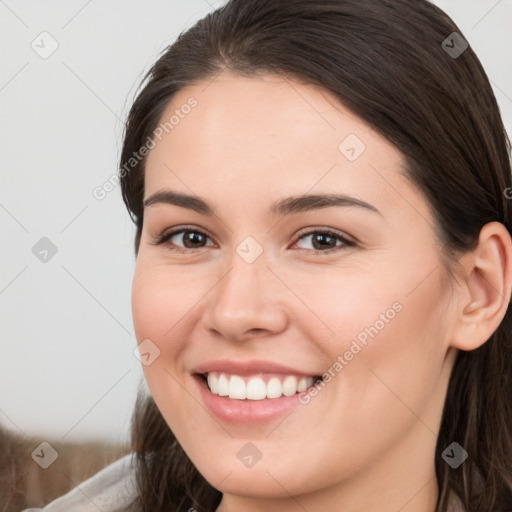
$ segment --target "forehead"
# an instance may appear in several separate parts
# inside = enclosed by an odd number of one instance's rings
[[[394,146],[349,110],[328,90],[275,75],[245,77],[225,72],[218,76],[181,89],[167,106],[160,120],[161,133],[147,159],[145,183],[146,195],[166,186],[183,190],[188,185],[196,193],[207,196],[225,192],[224,185],[231,184],[242,194],[257,196],[269,196],[283,190],[287,193],[304,193],[313,189],[359,194],[364,190],[367,198],[380,196],[379,203],[385,202],[386,192],[391,192],[389,179],[400,180],[400,173],[404,172],[402,155]]]

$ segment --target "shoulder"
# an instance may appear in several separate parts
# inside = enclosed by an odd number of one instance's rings
[[[23,512],[96,512],[100,510],[104,512],[124,512],[129,510],[131,504],[136,497],[135,466],[135,454],[131,453],[119,459],[77,486],[66,494],[53,501],[43,508],[27,508]]]

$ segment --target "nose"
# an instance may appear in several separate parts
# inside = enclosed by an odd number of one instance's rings
[[[203,314],[202,321],[205,328],[216,335],[232,341],[243,341],[262,336],[268,336],[281,332],[286,329],[288,322],[287,310],[285,304],[288,297],[286,287],[269,267],[269,263],[263,252],[256,260],[250,263],[246,261],[235,252],[231,258],[229,267],[219,278],[219,282],[208,295],[209,299],[206,309]]]

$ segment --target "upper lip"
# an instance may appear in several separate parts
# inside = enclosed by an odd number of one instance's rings
[[[257,360],[245,361],[223,360],[214,360],[198,365],[190,373],[205,374],[210,372],[217,371],[237,375],[250,375],[260,373],[280,373],[311,377],[315,377],[321,375],[321,373],[314,373],[300,370],[269,361]]]

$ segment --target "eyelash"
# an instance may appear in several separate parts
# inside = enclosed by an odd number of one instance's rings
[[[324,254],[346,249],[357,245],[354,241],[350,240],[344,236],[332,230],[324,229],[318,229],[305,232],[298,236],[294,243],[294,244],[306,237],[315,234],[321,234],[333,237],[342,242],[344,245],[324,250],[310,249],[301,249],[309,253]],[[186,232],[198,233],[208,238],[210,238],[207,233],[192,227],[185,226],[160,236],[151,244],[154,245],[161,245],[166,243],[175,235]],[[183,253],[206,248],[206,246],[195,249],[176,246],[175,244],[168,244],[168,248],[169,250]]]

